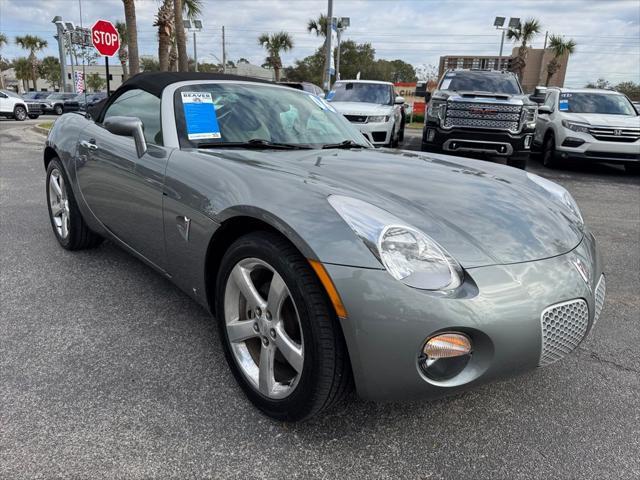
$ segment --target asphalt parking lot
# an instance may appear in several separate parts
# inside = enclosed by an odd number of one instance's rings
[[[561,170],[547,170],[534,162],[529,169],[562,184],[576,197],[586,221],[598,239],[606,261],[608,295],[603,315],[595,330],[573,355],[554,365],[439,401],[379,405],[356,399],[326,417],[293,426],[266,419],[246,401],[226,365],[212,318],[170,283],[108,242],[93,251],[70,253],[58,247],[47,219],[41,151],[44,137],[30,130],[30,122],[0,121],[0,478],[341,478],[476,479],[565,478],[640,478],[640,177],[627,176],[622,168],[606,165],[569,165]],[[416,149],[419,139],[410,133],[405,146]]]

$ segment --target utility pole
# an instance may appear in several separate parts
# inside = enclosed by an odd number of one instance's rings
[[[223,73],[226,73],[227,68],[226,61],[226,56],[225,35],[225,28],[226,27],[222,26],[222,57],[223,69]]]
[[[545,32],[545,37],[543,50],[546,50],[547,46],[548,35],[548,31]]]
[[[500,48],[499,54],[500,60],[499,60],[501,63],[501,58],[503,54],[503,50],[504,42],[505,38],[506,30],[503,29],[502,32]]]
[[[195,65],[194,67],[194,71],[197,72],[198,72],[198,67],[197,48],[196,36],[196,32],[194,29],[193,34],[193,41],[194,61]]]
[[[342,29],[338,27],[337,32],[337,51],[336,55],[335,76],[336,80],[340,80],[340,53],[341,35]]]
[[[61,91],[67,91],[66,64],[66,58],[64,42],[64,25],[61,16],[57,16],[51,21],[56,25],[57,33],[55,37],[58,43],[59,51],[59,58],[61,73]]]
[[[331,63],[332,41],[333,15],[333,0],[328,0],[328,11],[327,15],[326,36],[325,66],[323,80],[323,87],[327,93],[330,89],[331,83]]]

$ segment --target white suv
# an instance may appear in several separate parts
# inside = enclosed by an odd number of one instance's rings
[[[549,88],[544,102],[539,108],[534,140],[534,148],[541,151],[544,165],[552,168],[560,159],[575,158],[582,160],[618,163],[624,164],[628,172],[640,173],[640,116],[626,96],[618,92],[598,89],[583,89]]]
[[[40,102],[26,100],[16,93],[9,90],[0,90],[0,115],[8,118],[12,118],[18,121],[23,121],[28,117],[32,119],[38,118],[42,112]]]
[[[393,84],[389,82],[358,80],[342,80],[335,83],[332,89],[326,97],[338,112],[342,113],[350,122],[356,126],[371,143],[377,146],[389,146],[394,147],[404,140],[404,117],[402,109],[404,104],[404,97],[396,96]]]

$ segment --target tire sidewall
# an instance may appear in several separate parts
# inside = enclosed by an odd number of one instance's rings
[[[55,158],[48,164],[45,187],[46,191],[47,207],[50,222],[54,235],[62,247],[69,250],[73,242],[74,236],[77,235],[77,218],[78,211],[69,181],[65,171],[59,159]],[[58,233],[54,223],[51,208],[49,183],[51,174],[54,169],[58,170],[63,178],[65,185],[66,192],[69,203],[70,214],[69,225],[69,233],[66,238],[62,238]]]
[[[54,108],[55,114],[58,115],[62,115],[63,113],[63,107],[60,105],[56,105]]]
[[[551,133],[546,139],[543,145],[542,153],[542,157],[543,165],[547,167],[553,166],[555,161],[555,138]]]
[[[27,110],[23,106],[19,105],[14,108],[14,117],[16,121],[24,121],[27,117]],[[20,114],[17,112],[21,112]]]
[[[308,305],[309,299],[307,294],[296,279],[298,274],[294,271],[277,246],[277,236],[263,232],[262,237],[276,240],[272,242],[261,240],[258,244],[256,240],[260,234],[250,234],[238,240],[230,247],[222,261],[217,277],[215,311],[217,321],[227,360],[236,379],[245,393],[259,409],[263,410],[269,416],[281,419],[299,419],[305,417],[314,397],[315,391],[314,377],[318,375],[320,357],[314,340],[319,334],[317,327],[312,320]],[[281,275],[287,286],[297,309],[303,334],[304,361],[302,374],[294,391],[284,399],[269,399],[253,387],[240,368],[230,346],[225,325],[224,298],[227,281],[234,266],[244,258],[258,258],[268,263]]]

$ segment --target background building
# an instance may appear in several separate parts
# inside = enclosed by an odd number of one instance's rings
[[[511,56],[484,56],[450,55],[440,57],[439,66],[439,77],[448,69],[465,68],[500,70],[509,70],[513,60],[517,55],[518,48],[514,47]],[[536,86],[545,84],[547,75],[547,65],[553,58],[553,53],[547,49],[532,49],[528,50],[525,66],[521,83],[525,92],[532,92]],[[564,86],[568,63],[568,54],[558,59],[560,67],[550,80],[549,86]]]

